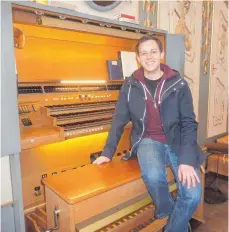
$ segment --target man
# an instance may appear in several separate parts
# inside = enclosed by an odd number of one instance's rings
[[[136,48],[137,60],[141,64],[141,68],[133,73],[132,77],[126,79],[121,89],[119,98],[106,145],[100,157],[93,162],[99,164],[110,161],[115,151],[123,131],[125,125],[131,120],[133,124],[131,139],[132,147],[128,158],[137,153],[137,155],[143,179],[152,198],[155,205],[155,218],[163,218],[169,215],[169,221],[165,228],[165,232],[186,232],[188,229],[188,223],[195,211],[201,199],[200,166],[203,160],[202,152],[197,143],[197,124],[193,110],[193,104],[190,90],[186,81],[175,71],[165,64],[160,64],[160,61],[164,56],[162,45],[159,39],[151,36],[143,36],[139,41]],[[166,177],[166,165],[170,166],[176,179],[178,188],[178,194],[175,202],[169,192],[168,183]]]

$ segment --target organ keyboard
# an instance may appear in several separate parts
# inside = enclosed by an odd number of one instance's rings
[[[53,117],[55,121],[56,125],[62,127],[64,130],[64,134],[65,138],[70,138],[68,137],[76,136],[92,132],[96,132],[101,131],[108,130],[111,123],[112,117],[115,107],[116,101],[108,101],[106,102],[85,103],[79,104],[64,105],[50,106],[46,106],[47,114]]]
[[[84,85],[60,84],[55,83],[51,85],[50,83],[19,83],[18,91],[19,95],[19,110],[21,125],[22,148],[31,148],[39,145],[43,145],[52,142],[56,142],[75,137],[102,132],[109,131],[110,126],[117,101],[119,91],[122,85],[122,81],[115,83],[108,83],[96,85]],[[47,135],[50,136],[50,133],[55,134],[52,141],[45,139],[40,138]],[[45,135],[42,135],[42,131],[45,131]],[[39,133],[39,139],[35,137]]]

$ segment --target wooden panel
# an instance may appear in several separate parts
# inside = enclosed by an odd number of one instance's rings
[[[134,51],[136,40],[124,39],[107,36],[85,33],[49,28],[43,28],[38,26],[15,24],[15,26],[23,32],[25,36],[25,47],[21,50],[15,49],[15,52],[19,77],[19,81],[32,81],[69,80],[108,80],[108,75],[106,63],[106,60],[114,60],[118,59],[118,51],[124,50],[127,51]]]
[[[218,166],[218,173],[225,176],[228,176],[228,155],[220,155],[216,154],[218,155],[210,155],[208,158],[208,171],[212,171],[211,172],[217,173],[217,164]]]
[[[73,207],[67,204],[60,198],[48,188],[46,188],[46,199],[47,203],[46,207],[47,211],[47,226],[48,228],[52,228],[54,227],[54,223],[53,212],[56,206],[60,211],[58,220],[59,224],[59,232],[75,232],[75,224],[73,220]]]
[[[50,144],[37,147],[30,149],[22,150],[20,157],[21,166],[22,186],[24,207],[27,208],[37,202],[38,203],[43,200],[44,202],[44,193],[43,186],[41,183],[41,177],[43,174],[47,174],[47,176],[51,176],[53,172],[57,172],[57,175],[62,173],[62,171],[67,171],[90,163],[90,154],[93,153],[102,151],[108,135],[108,133],[106,132],[73,139],[57,143]],[[121,154],[125,150],[129,150],[130,146],[129,136],[131,128],[125,130],[117,148],[116,154],[120,152]],[[41,196],[35,196],[34,191],[34,187],[39,186],[41,187]]]
[[[49,144],[56,142],[63,141],[65,137],[61,137],[61,128],[55,127],[43,127],[33,126],[35,127],[31,127],[23,128],[21,130],[21,143],[22,149],[26,149],[31,148],[42,145]]]
[[[27,81],[74,80],[108,80],[108,76],[106,60],[118,60],[118,52],[122,50],[127,51],[135,51],[137,40],[130,37],[129,39],[96,34],[51,28],[32,25],[15,24],[13,25],[23,32],[25,36],[25,46],[23,50],[15,49],[15,52],[19,77],[19,81]],[[160,38],[163,40],[164,37]]]
[[[13,10],[13,15],[12,13],[13,18],[13,22],[15,23],[19,22],[22,23],[33,24],[37,24],[38,22],[38,16],[35,14],[23,11]]]
[[[128,185],[123,185],[106,192],[105,192],[94,197],[89,198],[74,205],[74,220],[76,224],[95,216],[108,210],[117,207],[123,203],[127,202],[145,194],[147,191],[143,182],[141,179],[139,179],[128,183]],[[89,207],[94,210],[88,210]]]

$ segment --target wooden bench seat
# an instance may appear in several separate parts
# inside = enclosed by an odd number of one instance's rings
[[[99,222],[101,228],[107,224],[109,224],[119,218],[123,217],[122,211],[131,212],[143,206],[145,204],[136,206],[140,201],[148,205],[151,201],[144,183],[141,177],[139,166],[137,160],[122,161],[119,159],[114,159],[112,162],[101,165],[89,165],[64,173],[46,178],[43,181],[45,188],[48,229],[54,226],[53,217],[53,211],[56,207],[60,210],[59,219],[59,231],[69,232],[78,231],[102,231],[97,228]],[[167,168],[168,177],[168,181],[170,184],[170,191],[174,190],[176,186],[174,182],[174,178],[170,168]]]
[[[217,138],[217,143],[221,143],[228,144],[228,135],[222,137],[218,139]]]
[[[207,151],[211,154],[208,157],[207,165],[207,169],[208,171],[223,175],[228,177],[228,136],[225,136],[217,140],[217,142],[215,143],[206,144]]]

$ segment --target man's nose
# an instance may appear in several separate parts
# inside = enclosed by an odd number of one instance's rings
[[[153,56],[151,52],[147,53],[147,59],[151,59]]]

